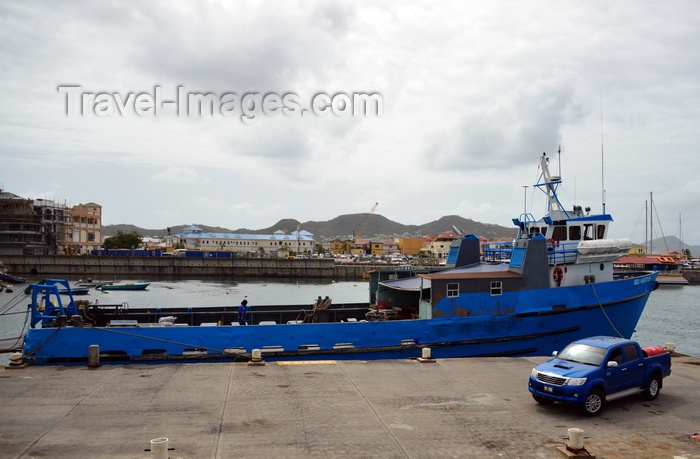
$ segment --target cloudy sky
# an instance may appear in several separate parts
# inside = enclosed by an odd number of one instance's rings
[[[681,234],[687,243],[700,245],[700,9],[696,0],[661,2],[617,1],[382,2],[364,1],[50,2],[2,1],[0,5],[0,183],[5,190],[29,198],[47,198],[71,205],[93,201],[103,206],[104,224],[128,223],[151,229],[193,223],[232,228],[265,229],[283,218],[324,221],[342,214],[367,212],[378,202],[378,214],[405,224],[422,224],[450,214],[506,226],[526,208],[538,217],[545,211],[543,195],[533,192],[542,151],[553,157],[561,144],[562,200],[567,208],[576,204],[602,210],[602,157],[606,208],[615,220],[610,236],[645,240],[645,203],[653,191],[656,210],[655,236]],[[312,112],[316,95],[336,96],[372,93],[381,97],[381,113],[342,114],[345,105],[325,106],[326,115]],[[190,113],[175,103],[147,110],[158,90],[162,101],[176,101],[176,94],[211,94],[217,102],[214,110]],[[275,110],[284,95],[296,95],[296,111]],[[265,115],[260,97],[279,95]],[[247,99],[247,118],[233,95]],[[84,103],[69,107],[74,96]]]

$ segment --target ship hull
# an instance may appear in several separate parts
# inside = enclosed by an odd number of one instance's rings
[[[249,360],[254,349],[261,349],[263,360],[386,359],[421,358],[423,348],[430,348],[433,358],[549,355],[574,340],[595,335],[609,335],[630,338],[656,281],[656,273],[650,273],[639,277],[583,286],[528,290],[505,295],[498,302],[511,306],[479,315],[473,312],[447,314],[429,319],[392,320],[372,322],[348,322],[237,326],[229,325],[194,326],[164,326],[156,324],[132,326],[126,321],[123,326],[42,328],[29,329],[25,339],[25,361],[38,365],[55,364],[75,364],[87,362],[89,345],[98,345],[103,363]],[[470,300],[483,306],[484,299],[472,296]],[[460,307],[456,311],[469,311],[468,307]]]

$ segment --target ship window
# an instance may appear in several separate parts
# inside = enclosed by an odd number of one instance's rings
[[[581,238],[581,227],[577,225],[578,226],[573,226],[569,227],[569,240],[576,241],[580,240]]]
[[[593,229],[593,225],[591,224],[588,224],[584,225],[584,240],[592,240],[594,237]]]
[[[606,229],[605,225],[598,225],[597,228],[597,239],[604,239],[605,237],[605,229]]]
[[[448,283],[447,286],[447,297],[449,298],[458,297],[459,295],[459,284],[457,283]]]
[[[492,281],[490,285],[490,292],[492,296],[500,296],[502,293],[502,282],[500,281]]]
[[[555,226],[553,230],[552,237],[553,240],[557,241],[561,241],[566,240],[566,226]]]

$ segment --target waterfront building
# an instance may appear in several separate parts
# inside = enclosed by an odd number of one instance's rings
[[[452,244],[452,241],[460,237],[452,231],[448,231],[431,238],[428,238],[421,249],[421,253],[437,258],[447,258]]]
[[[40,199],[27,199],[0,189],[0,255],[47,255],[62,254],[64,250],[65,234],[65,223],[68,217],[67,207],[50,200]]]
[[[398,250],[401,254],[406,255],[419,255],[421,248],[427,239],[422,237],[418,238],[398,238]]]
[[[384,255],[391,255],[395,254],[400,253],[398,242],[392,239],[386,239],[382,241],[382,250]]]
[[[348,248],[355,243],[350,240],[333,239],[329,245],[329,249],[330,253],[334,255],[347,254],[348,252]]]
[[[370,254],[373,255],[383,255],[384,253],[384,246],[383,241],[373,241],[369,240],[368,245],[370,248]]]
[[[101,211],[102,207],[98,204],[90,202],[85,204],[79,204],[72,207],[68,213],[65,231],[65,250],[66,254],[75,255],[84,255],[100,248],[102,243],[102,224]]]
[[[89,253],[101,245],[102,235],[101,206],[94,203],[80,204],[72,207],[47,199],[28,199],[0,189],[0,255],[80,255]]]
[[[214,233],[206,231],[194,225],[185,228],[183,232],[167,238],[169,246],[181,248],[186,250],[205,251],[227,251],[234,252],[242,256],[275,257],[281,257],[293,252],[299,255],[310,255],[315,252],[316,245],[314,235],[304,230],[288,232],[278,230],[271,234]]]

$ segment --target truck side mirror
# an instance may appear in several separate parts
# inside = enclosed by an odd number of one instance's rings
[[[607,367],[609,368],[613,368],[618,367],[618,363],[616,361],[612,360],[607,362]]]
[[[558,355],[558,351],[553,351],[552,354],[552,356],[556,357]]]

